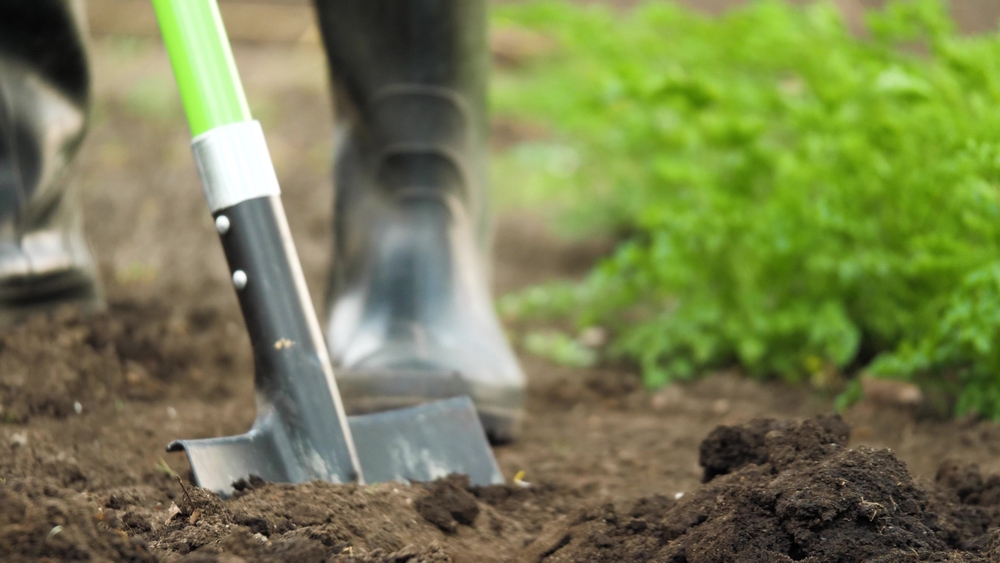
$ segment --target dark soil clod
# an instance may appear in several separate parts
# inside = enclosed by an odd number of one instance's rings
[[[232,484],[233,488],[236,493],[241,493],[248,492],[266,485],[266,481],[257,475],[250,475],[248,479],[240,478]]]
[[[761,465],[770,462],[777,470],[796,460],[813,457],[818,458],[847,444],[850,428],[837,414],[817,417],[797,425],[792,422],[769,419],[757,419],[740,426],[719,426],[708,435],[699,447],[699,463],[704,469],[703,482],[707,482],[718,476],[728,474],[747,465]]]
[[[425,519],[446,532],[452,533],[456,531],[459,524],[472,526],[480,510],[475,497],[469,491],[470,486],[468,477],[463,475],[452,475],[431,484],[427,495],[417,500],[414,505],[418,513]]]

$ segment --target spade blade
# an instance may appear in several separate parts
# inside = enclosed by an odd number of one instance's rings
[[[501,484],[503,479],[475,408],[469,397],[459,397],[412,407],[365,415],[348,417],[348,424],[354,439],[363,474],[368,482],[399,481],[430,481],[454,473],[467,474],[474,485]]]
[[[348,417],[348,425],[354,437],[363,474],[369,483],[392,481],[431,481],[454,473],[467,474],[474,485],[500,484],[504,481],[472,401],[467,397],[460,397],[392,411]],[[301,443],[276,420],[270,417],[246,434],[221,438],[175,441],[168,447],[168,451],[185,451],[198,485],[227,497],[233,493],[233,482],[255,476],[273,482],[299,483],[323,477],[308,463],[315,457],[299,455],[310,447],[308,443]],[[327,474],[327,480],[341,472],[339,467]]]

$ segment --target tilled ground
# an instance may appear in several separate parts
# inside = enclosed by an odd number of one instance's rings
[[[845,422],[813,416],[830,411],[829,397],[723,373],[651,394],[642,390],[628,368],[567,369],[524,357],[530,380],[527,424],[521,440],[495,450],[507,479],[524,470],[525,486],[473,488],[454,478],[425,487],[384,484],[367,487],[245,483],[236,498],[223,501],[192,486],[184,456],[163,451],[169,440],[240,434],[255,417],[250,353],[222,257],[191,163],[187,133],[165,56],[153,41],[106,38],[95,43],[96,98],[93,125],[75,174],[111,302],[107,313],[85,319],[67,310],[0,333],[0,561],[70,560],[309,561],[980,561],[1000,550],[992,532],[1000,515],[1000,426],[975,420],[945,420],[888,403],[866,402],[845,413]],[[255,114],[264,124],[307,277],[318,304],[330,243],[331,188],[328,173],[332,124],[321,51],[308,43],[280,48],[240,45],[236,52]],[[532,214],[503,209],[498,217],[496,287],[501,293],[554,277],[579,276],[607,245],[560,241]],[[752,422],[760,417],[809,423]]]

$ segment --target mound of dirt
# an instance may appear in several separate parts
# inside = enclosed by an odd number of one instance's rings
[[[995,529],[1000,522],[1000,478],[983,479],[976,468],[946,464],[929,490],[915,483],[904,465],[888,450],[846,449],[848,427],[837,417],[821,417],[798,424],[759,419],[741,426],[719,427],[700,445],[701,459],[707,483],[693,492],[674,498],[657,496],[641,499],[624,508],[610,505],[582,511],[551,527],[524,553],[524,561],[664,561],[693,563],[806,561],[810,562],[889,561],[986,561],[997,548]]]
[[[432,484],[428,494],[416,501],[415,506],[418,513],[426,520],[446,532],[455,533],[459,525],[473,526],[480,510],[475,497],[469,491],[470,486],[468,477],[463,475],[454,475],[439,480]]]
[[[741,426],[718,426],[699,445],[699,463],[704,471],[703,482],[707,482],[718,476],[728,474],[745,466],[769,464],[774,472],[779,472],[785,467],[796,460],[817,459],[847,445],[850,429],[838,416],[820,417],[798,425],[792,421],[782,421],[770,419],[757,419]]]

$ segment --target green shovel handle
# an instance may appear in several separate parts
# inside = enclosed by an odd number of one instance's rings
[[[251,120],[250,112],[216,0],[152,0],[165,44],[174,72],[193,137],[219,126]]]

